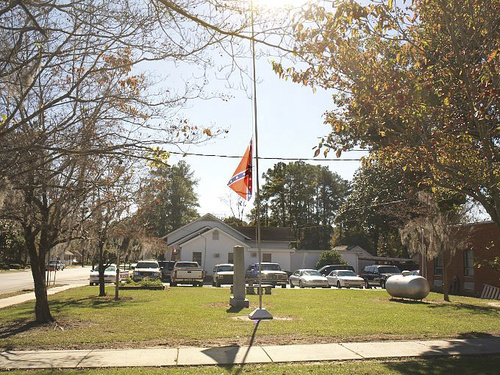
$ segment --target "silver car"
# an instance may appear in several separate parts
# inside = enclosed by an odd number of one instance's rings
[[[319,287],[328,288],[329,286],[327,278],[320,273],[316,270],[312,269],[297,269],[289,278],[289,282],[291,289],[298,285],[300,288],[309,287]]]
[[[364,279],[356,275],[356,273],[350,270],[333,270],[327,277],[328,281],[331,286],[336,286],[337,288],[348,287],[346,288],[354,287],[363,288],[364,284]]]

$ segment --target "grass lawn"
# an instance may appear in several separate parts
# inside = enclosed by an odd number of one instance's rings
[[[9,375],[58,375],[62,374],[75,375],[143,375],[160,375],[164,374],[175,375],[195,375],[199,374],[208,375],[251,374],[282,375],[358,375],[375,374],[379,375],[396,374],[431,375],[454,374],[497,375],[500,362],[500,356],[479,357],[451,357],[419,359],[400,361],[367,361],[345,362],[333,362],[317,364],[279,364],[235,366],[222,366],[159,368],[130,368],[108,369],[57,370],[19,371],[8,372]]]
[[[251,308],[238,311],[229,310],[229,288],[207,288],[177,287],[162,291],[128,290],[120,291],[121,300],[114,302],[112,286],[107,289],[109,297],[97,297],[98,287],[87,286],[66,291],[49,297],[52,314],[57,320],[57,325],[33,326],[34,301],[0,310],[0,348],[23,349],[133,347],[161,345],[175,347],[183,345],[207,346],[228,345],[248,345],[256,324],[245,317],[258,305],[258,296],[248,296]],[[482,334],[500,335],[500,303],[472,298],[451,296],[452,303],[443,303],[442,295],[432,293],[422,302],[392,301],[385,290],[289,289],[276,288],[271,295],[264,295],[264,305],[276,319],[261,323],[255,336],[254,345],[274,344],[312,343],[385,339],[416,339],[466,337]]]

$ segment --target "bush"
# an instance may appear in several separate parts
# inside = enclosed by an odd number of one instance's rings
[[[338,251],[334,250],[330,250],[322,253],[319,258],[317,265],[316,263],[316,268],[318,269],[326,265],[337,264],[348,264],[342,257]]]
[[[129,278],[125,281],[126,286],[139,287],[162,287],[163,285],[162,281],[159,279],[155,279],[145,278],[137,282],[133,281],[133,279]]]
[[[164,285],[160,279],[155,279],[145,278],[140,281],[139,284],[144,287],[160,287]]]

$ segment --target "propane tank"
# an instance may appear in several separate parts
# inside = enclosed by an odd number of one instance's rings
[[[388,278],[385,285],[387,291],[392,297],[413,299],[417,300],[421,300],[427,296],[430,291],[430,287],[428,281],[424,277],[420,276],[414,276],[407,272],[403,272],[403,275],[395,275]]]

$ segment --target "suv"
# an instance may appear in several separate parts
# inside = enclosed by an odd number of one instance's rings
[[[318,273],[319,271],[323,276],[327,276],[328,275],[334,270],[350,270],[354,272],[355,272],[354,266],[341,264],[337,264],[335,265],[326,265],[318,269]]]
[[[153,260],[147,261],[139,261],[136,266],[133,272],[133,281],[139,281],[145,278],[156,279],[161,279],[162,274],[159,265],[157,261]]]
[[[158,261],[161,270],[162,276],[162,281],[169,282],[171,279],[171,274],[173,269],[176,262],[174,261]]]
[[[278,263],[261,262],[262,283],[265,284],[275,286],[281,285],[282,288],[286,288],[288,281],[288,276],[287,272],[283,271]],[[252,263],[247,269],[245,275],[246,280],[249,285],[258,284],[259,263]]]
[[[233,284],[234,272],[234,264],[216,264],[213,270],[213,278],[212,285],[216,287],[220,287],[222,283],[223,284]]]
[[[402,275],[401,270],[397,266],[393,265],[372,265],[370,266],[365,266],[364,270],[360,276],[364,279],[366,288],[370,288],[372,286],[378,286],[385,289],[386,280],[391,276],[396,275]]]

